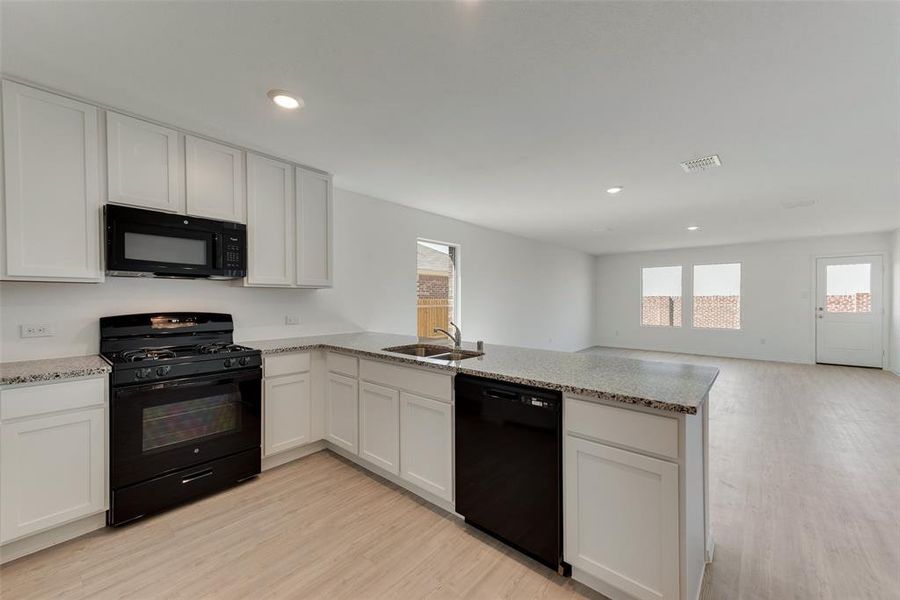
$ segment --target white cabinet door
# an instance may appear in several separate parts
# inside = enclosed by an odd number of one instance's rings
[[[340,447],[354,454],[358,454],[358,380],[333,373],[328,373],[326,384],[326,439]]]
[[[101,200],[100,194],[98,109],[89,105],[8,81],[3,81],[3,147],[5,188],[3,233],[3,278],[57,281],[102,281],[100,224]]]
[[[105,428],[106,420],[103,407],[0,423],[0,542],[5,542],[105,510],[107,497],[105,456],[106,442]]]
[[[295,280],[294,189],[294,166],[248,153],[247,159],[248,165],[247,227],[248,237],[248,264],[247,285],[291,286]]]
[[[311,415],[310,411],[311,393],[309,372],[265,379],[264,394],[264,454],[268,456],[309,443],[311,434]]]
[[[678,599],[679,589],[678,465],[671,463],[566,435],[564,482],[565,561],[639,600]]]
[[[359,456],[394,474],[399,474],[399,391],[369,383],[362,382],[359,389]]]
[[[185,137],[186,164],[186,211],[188,215],[245,223],[245,198],[244,155],[241,150],[192,136]]]
[[[130,205],[151,209],[172,212],[184,212],[184,179],[182,173],[183,155],[180,137],[177,131],[134,118],[107,111],[107,148],[108,202]]]
[[[296,278],[298,286],[313,287],[327,287],[332,285],[332,184],[329,176],[297,168],[296,173],[297,186],[296,234],[297,253]]]
[[[453,501],[452,484],[452,404],[404,392],[400,392],[401,474],[404,479],[417,486],[448,501]]]

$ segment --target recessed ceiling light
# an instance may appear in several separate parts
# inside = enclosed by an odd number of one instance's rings
[[[293,96],[289,93],[283,90],[273,90],[268,91],[268,97],[279,107],[291,110],[303,107],[305,103],[301,98]]]
[[[625,188],[620,186],[616,186],[606,189],[607,193],[612,194],[617,194],[622,191]]]
[[[696,231],[700,229],[700,227],[695,225],[694,225],[686,227],[686,229],[689,231]]]

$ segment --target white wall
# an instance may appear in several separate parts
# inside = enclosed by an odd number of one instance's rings
[[[814,260],[816,256],[871,253],[884,255],[887,279],[891,262],[891,233],[877,233],[748,244],[597,256],[596,343],[605,346],[796,362],[814,362]],[[685,321],[680,328],[640,327],[640,267],[684,265],[684,296],[689,303],[691,264],[742,262],[742,329],[734,331],[691,329],[689,319],[689,306],[685,307]],[[889,279],[886,283],[886,302],[890,302]],[[886,347],[890,329],[886,321],[885,332]]]
[[[593,323],[593,256],[506,234],[350,192],[335,189],[335,287],[328,290],[292,290],[245,288],[230,282],[111,278],[102,284],[3,282],[0,289],[0,360],[7,361],[97,353],[99,316],[147,311],[202,310],[233,313],[237,327],[235,337],[244,340],[359,330],[416,334],[416,237],[423,237],[461,244],[462,323],[466,340],[483,339],[487,342],[568,350],[590,346]],[[57,331],[52,338],[19,339],[19,325],[23,323],[50,323]],[[300,314],[300,326],[284,326],[286,314]]]
[[[891,313],[891,349],[890,353],[891,361],[891,368],[894,373],[900,376],[900,228],[893,233],[892,248],[892,283],[893,297]]]

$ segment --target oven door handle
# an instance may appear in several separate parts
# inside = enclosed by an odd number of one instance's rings
[[[119,388],[114,391],[116,397],[124,397],[152,390],[162,390],[174,388],[186,389],[212,385],[219,385],[243,382],[262,379],[261,369],[256,368],[242,372],[238,371],[199,378],[193,378],[189,377],[131,387],[131,386]]]

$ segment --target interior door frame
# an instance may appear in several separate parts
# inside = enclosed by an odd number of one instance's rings
[[[812,255],[810,264],[811,284],[809,298],[809,315],[811,348],[810,349],[810,364],[817,364],[817,347],[816,298],[818,282],[817,277],[817,264],[820,259],[830,259],[877,256],[881,258],[882,264],[881,280],[882,288],[882,336],[882,370],[885,370],[889,359],[888,351],[889,337],[890,333],[888,319],[885,319],[889,293],[885,279],[885,266],[888,258],[886,251],[870,251],[868,252],[831,253]]]

